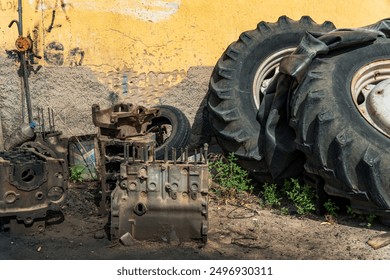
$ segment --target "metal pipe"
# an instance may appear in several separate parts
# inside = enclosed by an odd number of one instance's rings
[[[55,119],[54,116],[55,118],[54,113],[54,109],[51,108],[52,120],[53,133],[55,130]]]
[[[164,148],[164,163],[167,163],[168,161],[168,148],[166,145]]]
[[[33,122],[32,111],[31,101],[29,85],[28,79],[27,66],[25,58],[25,53],[19,52],[19,56],[21,64],[23,77],[23,82],[24,90],[26,101],[29,124]]]
[[[204,152],[205,164],[209,163],[208,162],[208,145],[206,142],[204,145]]]
[[[19,36],[23,36],[23,19],[22,12],[23,14],[22,4],[22,0],[18,0],[18,13],[19,17],[18,28]]]
[[[44,112],[43,108],[40,108],[40,110],[42,118],[42,133],[45,133],[45,125]]]
[[[175,166],[177,162],[176,156],[177,158],[176,153],[176,149],[174,146],[172,149],[172,158]]]

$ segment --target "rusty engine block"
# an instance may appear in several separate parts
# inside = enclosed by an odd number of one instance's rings
[[[59,205],[64,201],[67,188],[68,171],[65,160],[49,157],[37,152],[33,149],[16,149],[11,151],[0,151],[0,227],[4,229],[8,227],[12,230],[21,231],[17,228],[21,228],[23,232],[29,228],[41,231],[45,229],[45,219],[48,210],[58,210]]]
[[[95,143],[98,150],[97,156],[102,192],[100,207],[101,214],[110,213],[111,231],[111,240],[119,239],[129,233],[132,238],[140,240],[171,240],[175,237],[180,240],[200,239],[206,242],[208,229],[208,177],[207,148],[201,149],[200,153],[189,161],[188,149],[168,150],[166,146],[164,160],[156,160],[156,134],[147,131],[147,127],[160,112],[155,108],[149,109],[142,106],[121,103],[102,111],[98,105],[92,105],[92,116],[94,124],[99,130]],[[180,157],[175,156],[180,152]]]
[[[129,232],[134,239],[141,240],[164,240],[171,241],[172,239],[185,240],[201,239],[203,243],[207,241],[208,224],[208,179],[207,146],[189,161],[187,149],[176,161],[176,158],[160,160],[153,159],[153,149],[144,155],[142,159],[127,156],[131,153],[126,153],[125,160],[120,167],[120,180],[111,195],[111,239],[117,239]],[[177,154],[174,149],[173,154]]]

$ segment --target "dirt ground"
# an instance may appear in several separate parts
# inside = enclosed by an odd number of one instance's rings
[[[134,245],[127,247],[118,242],[109,240],[107,236],[108,228],[108,216],[98,216],[96,204],[97,187],[93,184],[70,189],[67,201],[62,210],[63,217],[54,217],[44,232],[23,236],[12,236],[7,232],[0,232],[0,259],[27,260],[25,259],[48,260],[84,260],[99,259],[108,260],[131,259],[251,259],[290,260],[313,259],[317,260],[336,259],[355,260],[390,259],[390,246],[375,250],[370,247],[366,242],[370,239],[388,231],[388,228],[376,222],[370,228],[364,223],[347,215],[338,217],[337,223],[333,224],[326,223],[324,218],[319,216],[299,217],[292,215],[282,215],[276,211],[261,208],[257,203],[250,203],[240,206],[222,202],[211,195],[209,203],[209,230],[208,241],[206,245],[196,241],[177,244],[171,244],[164,242],[142,242],[136,241]]]

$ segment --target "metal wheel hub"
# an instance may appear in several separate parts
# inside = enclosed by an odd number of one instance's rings
[[[388,137],[390,137],[390,60],[379,60],[368,64],[359,69],[355,74],[352,80],[351,87],[351,92],[353,100],[360,114],[376,129]]]
[[[274,53],[267,57],[261,64],[258,68],[255,75],[254,79],[252,92],[254,101],[257,109],[259,109],[261,101],[263,97],[268,86],[273,78],[278,74],[279,70],[280,61],[285,57],[291,54],[296,48],[287,48]]]

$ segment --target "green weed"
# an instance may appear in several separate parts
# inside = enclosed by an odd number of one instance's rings
[[[281,207],[280,211],[282,215],[288,215],[289,213],[289,208],[285,207]]]
[[[76,183],[80,183],[83,182],[83,178],[82,176],[86,168],[85,166],[79,165],[75,165],[70,167],[70,180]]]
[[[215,183],[219,184],[220,188],[214,190],[217,195],[222,196],[234,196],[238,193],[248,191],[252,191],[253,187],[251,184],[251,180],[248,172],[240,167],[237,163],[237,159],[234,153],[230,153],[227,158],[223,157],[214,161],[209,164],[210,173],[212,178]]]
[[[337,217],[338,215],[339,208],[331,199],[327,199],[329,200],[325,202],[323,206],[327,212],[327,214],[333,216],[333,217]]]
[[[287,198],[293,203],[297,210],[297,213],[301,215],[313,212],[316,208],[315,207],[316,195],[314,190],[310,186],[306,185],[301,185],[297,179],[292,179],[284,181],[283,190]]]
[[[280,196],[277,190],[277,185],[275,184],[269,184],[267,183],[263,185],[263,189],[264,188],[262,195],[263,193],[263,198],[265,206],[270,207],[280,207],[282,198]]]

